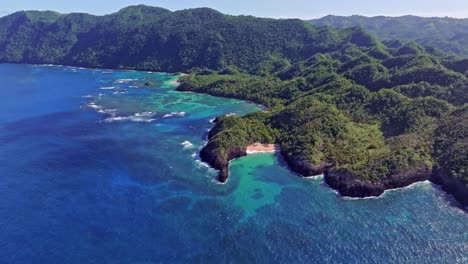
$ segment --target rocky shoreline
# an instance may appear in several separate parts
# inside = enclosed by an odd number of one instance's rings
[[[282,151],[281,153],[291,170],[305,177],[322,174],[324,175],[324,181],[332,188],[338,191],[340,195],[347,197],[361,198],[370,197],[376,197],[381,195],[387,190],[406,187],[417,182],[429,180],[437,185],[441,185],[443,190],[451,194],[464,206],[468,206],[468,184],[464,184],[461,180],[452,177],[446,173],[443,169],[436,167],[418,167],[389,177],[376,182],[360,179],[356,176],[344,170],[335,169],[333,164],[322,163],[324,164],[314,165],[307,161],[298,157],[292,157]],[[208,144],[200,152],[201,159],[208,164],[219,171],[218,180],[223,183],[226,182],[229,176],[229,162],[234,159],[247,156],[247,146],[228,149],[226,159],[219,157],[216,153],[215,147]]]
[[[468,206],[468,183],[465,183],[459,179],[451,176],[442,168],[438,167],[434,167],[434,172],[431,176],[430,180],[435,184],[440,185],[444,191],[453,195],[455,199],[465,206]]]
[[[382,195],[387,190],[405,187],[417,182],[429,180],[432,174],[432,169],[427,167],[420,167],[394,175],[376,182],[360,179],[346,171],[334,169],[326,170],[324,173],[324,180],[330,187],[337,190],[343,196],[359,198],[370,197],[376,197]]]
[[[200,157],[202,161],[207,163],[215,169],[219,170],[219,174],[218,179],[221,183],[225,183],[227,181],[229,174],[229,162],[234,159],[242,157],[247,156],[247,149],[245,146],[244,148],[238,147],[234,149],[229,149],[227,154],[227,158],[222,158],[217,155],[216,151],[213,147],[208,144],[208,145],[203,148],[200,152]]]

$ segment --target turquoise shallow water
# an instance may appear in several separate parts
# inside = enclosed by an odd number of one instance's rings
[[[197,94],[175,92],[171,83],[178,77],[169,74],[94,70],[54,66],[0,65],[0,214],[0,258],[2,263],[312,263],[468,263],[468,216],[450,197],[429,183],[419,183],[409,188],[388,192],[382,198],[361,200],[342,199],[319,179],[304,179],[292,174],[277,154],[256,154],[231,162],[231,178],[225,185],[215,182],[216,172],[199,162],[196,154],[205,142],[206,133],[214,125],[208,121],[218,115],[231,113],[244,114],[259,109],[255,104]],[[150,80],[154,85],[148,88],[142,84]]]

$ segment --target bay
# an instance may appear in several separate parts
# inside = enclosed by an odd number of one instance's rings
[[[0,258],[2,263],[318,263],[466,263],[468,259],[468,216],[451,197],[426,181],[408,188],[387,192],[382,198],[358,200],[343,199],[325,185],[320,177],[312,179],[298,177],[289,171],[279,155],[270,153],[250,155],[232,162],[230,168],[231,174],[227,184],[216,183],[216,172],[199,161],[197,153],[204,144],[208,130],[214,125],[209,121],[219,115],[232,113],[240,115],[260,110],[257,105],[243,101],[175,91],[177,76],[172,74],[73,68],[75,67],[0,64],[0,232]]]

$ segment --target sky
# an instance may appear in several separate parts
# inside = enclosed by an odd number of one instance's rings
[[[338,15],[360,15],[373,16],[377,15],[396,16],[411,14],[421,16],[447,16],[461,18],[468,18],[468,0],[287,0],[283,1],[271,0],[77,0],[0,0],[0,16],[22,10],[54,10],[62,13],[79,12],[84,12],[99,15],[113,13],[126,6],[130,5],[143,4],[162,7],[172,10],[177,10],[198,7],[210,7],[225,13],[235,15],[252,15],[261,17],[284,18],[300,18],[305,19],[318,18],[329,14]]]

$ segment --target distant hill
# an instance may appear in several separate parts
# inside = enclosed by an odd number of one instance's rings
[[[360,26],[376,35],[383,40],[389,40],[396,39],[406,41],[415,41],[420,44],[426,46],[432,46],[450,54],[468,57],[468,19],[458,19],[446,17],[442,18],[428,18],[413,16],[390,17],[380,16],[374,17],[356,16],[358,15],[346,17],[330,15],[319,19],[310,20],[311,23],[320,26],[329,26],[341,28]]]
[[[363,44],[372,45],[375,41],[369,34],[356,30],[320,29],[304,21],[297,19],[280,20],[259,18],[247,16],[229,16],[208,8],[190,9],[172,12],[163,8],[144,6],[130,6],[110,15],[100,16],[75,13],[64,15],[53,12],[23,11],[0,18],[0,62],[65,64],[92,67],[139,69],[166,71],[184,71],[198,67],[202,67],[219,70],[228,66],[234,66],[242,70],[250,70],[261,62],[273,56],[287,59],[293,62],[305,59],[319,52],[326,53],[337,49],[350,41],[356,41],[362,36]]]

